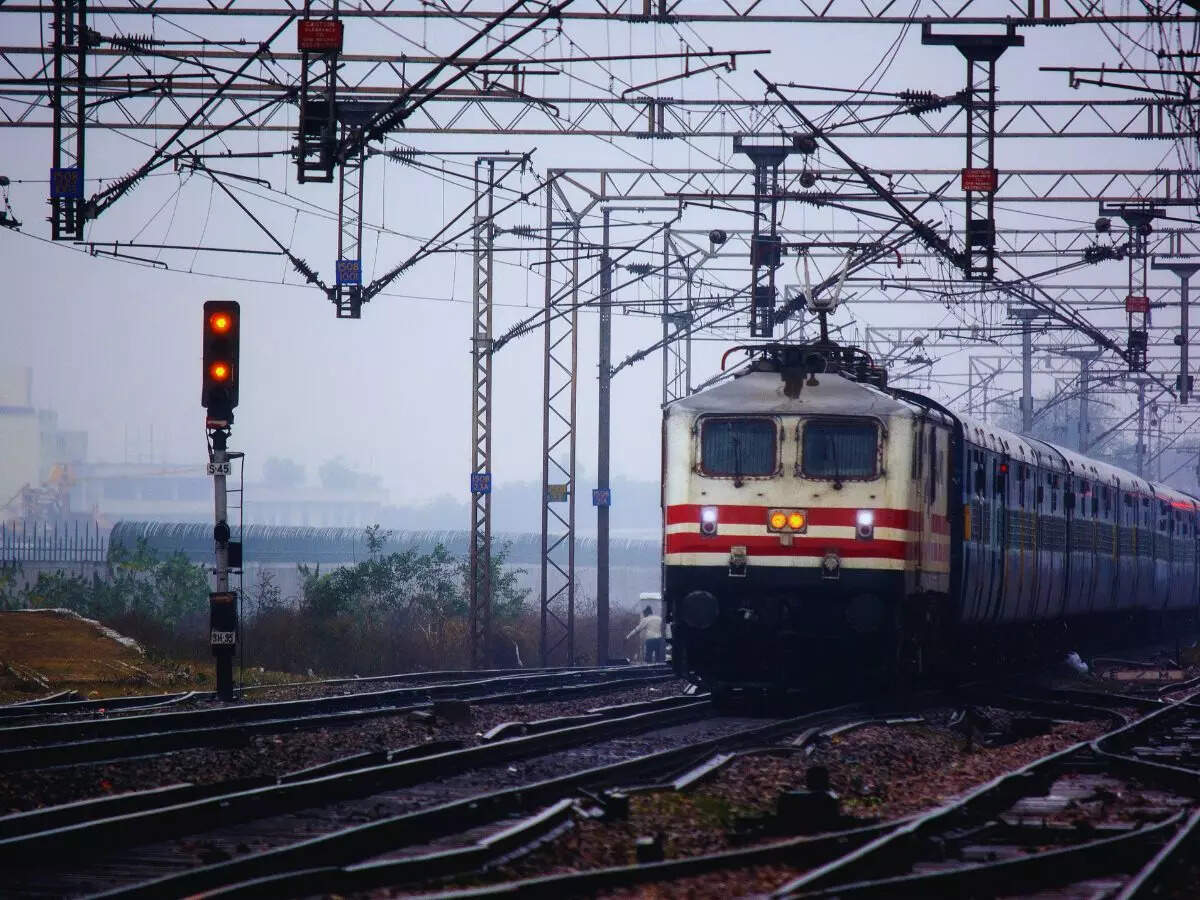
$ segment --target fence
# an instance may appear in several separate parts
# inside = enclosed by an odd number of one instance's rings
[[[108,534],[95,523],[81,523],[71,522],[14,525],[0,524],[0,567],[14,567],[25,563],[44,564],[106,563],[108,551]]]

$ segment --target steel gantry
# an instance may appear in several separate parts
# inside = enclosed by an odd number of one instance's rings
[[[582,0],[557,11],[556,18],[565,22],[625,22],[631,24],[715,23],[904,25],[926,21],[936,24],[1006,25],[1010,24],[1056,26],[1084,24],[1125,24],[1152,23],[1190,12],[1190,4],[1174,0],[1146,13],[1128,13],[1127,7],[1099,2],[1082,7],[1067,0],[969,0],[950,10],[936,0],[920,0],[902,11],[890,0],[831,0],[821,5],[797,4],[788,0],[743,0],[723,3],[718,7],[700,0]],[[490,0],[466,0],[452,8],[422,4],[378,7],[368,2],[341,0],[337,12],[342,18],[487,20],[505,13],[513,23],[536,18],[539,5],[529,9],[509,9]],[[216,12],[239,18],[276,17],[294,12],[294,6],[280,0],[229,0],[217,10],[205,0],[150,0],[132,7],[117,3],[96,4],[98,13],[116,16],[211,16]],[[38,13],[41,7],[32,3],[12,3],[13,12]],[[312,4],[314,10],[333,9],[333,0]]]
[[[473,257],[470,645],[472,665],[486,664],[491,610],[492,354],[509,339],[541,329],[543,342],[540,611],[541,664],[574,663],[577,396],[579,311],[593,305],[600,311],[597,521],[600,544],[598,662],[607,659],[607,559],[611,377],[634,361],[661,350],[663,404],[693,390],[692,339],[694,334],[796,334],[810,288],[786,290],[779,306],[776,273],[787,248],[818,268],[844,256],[854,303],[880,303],[882,291],[976,309],[978,321],[990,328],[1001,299],[1031,313],[1007,324],[1025,342],[1022,410],[1032,429],[1032,315],[1049,315],[1121,352],[1106,326],[1095,326],[1063,299],[1083,294],[1059,272],[997,274],[996,261],[1070,256],[1067,268],[1127,257],[1141,260],[1142,276],[1122,300],[1145,298],[1142,348],[1124,348],[1134,368],[1148,369],[1149,311],[1163,293],[1145,279],[1145,259],[1155,251],[1186,261],[1198,244],[1194,227],[1099,237],[1083,228],[996,227],[997,192],[1015,209],[1129,198],[1161,208],[1193,202],[1196,172],[1187,168],[1106,170],[997,170],[994,145],[1001,140],[1060,138],[1195,140],[1188,98],[1162,94],[1115,100],[995,97],[995,62],[1005,48],[1021,44],[1016,28],[1197,22],[1189,7],[1175,0],[1138,15],[1111,1],[1080,7],[1062,0],[969,0],[950,11],[930,0],[898,12],[889,0],[831,0],[820,7],[784,0],[730,0],[719,7],[700,0],[465,1],[454,8],[432,4],[369,5],[358,0],[231,0],[217,8],[204,0],[153,0],[135,5],[54,0],[51,75],[40,61],[45,48],[10,37],[0,56],[11,77],[0,79],[0,128],[53,127],[52,238],[81,240],[84,222],[111,206],[149,173],[171,164],[203,168],[205,143],[241,132],[286,135],[298,181],[339,181],[336,271],[330,287],[271,235],[299,272],[336,302],[339,317],[359,318],[362,304],[431,253],[469,251]],[[405,260],[364,286],[362,262],[366,162],[391,134],[577,136],[661,142],[734,138],[753,168],[551,169],[542,189],[544,301],[537,317],[494,340],[492,314],[497,235],[497,163],[514,158],[476,154],[471,224],[455,234],[454,218]],[[927,43],[952,43],[967,57],[966,90],[878,92],[846,104],[835,88],[767,84],[770,97],[749,100],[722,84],[719,98],[656,96],[662,85],[734,64],[759,50],[695,49],[682,34],[680,52],[591,56],[572,42],[573,56],[528,51],[517,41],[536,30],[548,36],[573,23],[890,23],[919,23]],[[421,19],[446,19],[467,30],[467,40],[448,56],[344,51],[342,22],[382,29]],[[840,148],[847,142],[898,137],[967,139],[966,171],[866,168]],[[87,199],[83,186],[84,128],[139,133],[156,142],[148,161]],[[531,92],[530,81],[615,60],[652,60],[676,67],[652,82]],[[623,310],[661,317],[662,340],[612,366],[612,310],[620,294]],[[665,202],[676,217],[616,251],[611,238],[612,210]],[[120,29],[147,18],[190,17],[204,40],[168,43],[154,36],[131,37]],[[834,225],[800,229],[791,241],[779,214],[784,203],[806,210],[839,211],[858,217],[858,231]],[[723,205],[755,215],[749,231],[684,229],[685,214]],[[596,250],[582,237],[598,210],[603,220],[598,272],[581,278],[579,264]],[[624,271],[658,294],[640,302],[621,294]],[[1003,26],[1004,34],[933,34],[942,25]],[[2,17],[43,15],[43,6],[25,2],[0,6]],[[1112,300],[1112,287],[1102,285],[1081,304],[1097,311]],[[949,260],[976,284],[952,284],[938,266]],[[1182,375],[1186,391],[1188,326],[1183,278]],[[221,189],[270,236],[267,226],[222,182]],[[1152,391],[1162,386],[1161,365],[1145,374]],[[792,151],[823,164],[789,167]],[[1086,364],[1080,382],[1081,404],[1091,389]],[[981,374],[989,395],[1001,371]],[[278,46],[296,24],[296,48]],[[781,89],[805,88],[804,99],[790,100]],[[827,270],[814,290],[830,289]],[[928,373],[929,357],[911,362]],[[90,76],[87,60],[103,60]]]
[[[496,180],[496,159],[482,157],[475,160],[475,193],[472,241],[472,334],[471,338],[472,380],[471,499],[471,532],[468,583],[470,663],[472,667],[484,667],[490,664],[487,658],[491,628],[492,588],[491,546],[492,448],[492,339],[494,243],[494,195]]]
[[[573,208],[551,172],[544,189],[545,217],[544,250],[544,307],[542,317],[544,357],[542,459],[540,598],[540,665],[574,664],[576,469],[576,442],[580,225],[583,214]],[[555,284],[562,285],[563,303],[559,303]]]
[[[54,240],[78,240],[84,237],[85,205],[85,126],[87,109],[86,66],[89,41],[86,0],[54,0],[53,9],[51,54],[53,58],[53,77],[50,84],[49,102],[52,119],[52,166],[50,175],[51,235]]]
[[[996,62],[1007,48],[1024,45],[1024,37],[1016,34],[1016,26],[1010,23],[1004,34],[965,34],[957,32],[934,34],[930,23],[924,23],[922,30],[922,43],[929,45],[951,45],[960,51],[967,63],[967,82],[963,104],[966,129],[966,156],[961,185],[965,196],[964,247],[961,264],[964,275],[968,280],[989,280],[995,276],[995,229],[994,200],[998,182],[995,160],[996,118]]]
[[[338,212],[338,239],[333,300],[338,318],[357,319],[361,317],[361,306],[364,299],[362,284],[362,250],[364,182],[366,158],[364,145],[359,143],[356,151],[343,160],[338,168],[339,203]],[[342,131],[343,137],[351,137],[360,126],[344,125]]]

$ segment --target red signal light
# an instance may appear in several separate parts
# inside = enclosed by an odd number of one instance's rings
[[[205,301],[203,312],[203,344],[201,404],[208,412],[210,418],[232,421],[232,412],[238,406],[240,306],[236,301]]]

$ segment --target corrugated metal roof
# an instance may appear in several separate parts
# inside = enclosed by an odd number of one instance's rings
[[[243,557],[246,562],[271,563],[316,563],[331,564],[355,562],[369,557],[364,530],[359,528],[247,525],[243,534]],[[144,539],[150,549],[158,553],[182,552],[192,560],[210,560],[213,553],[212,525],[204,523],[174,523],[121,521],[114,525],[110,537],[110,546],[136,547],[139,539]],[[440,543],[452,555],[464,558],[469,554],[469,532],[465,530],[395,530],[381,551],[389,553],[415,549],[426,553]],[[660,542],[656,540],[613,539],[609,542],[612,565],[657,565],[660,558]],[[508,562],[520,565],[537,564],[540,559],[541,534],[494,534],[494,547],[511,544]],[[594,565],[596,557],[595,538],[576,538],[576,562],[580,565]]]

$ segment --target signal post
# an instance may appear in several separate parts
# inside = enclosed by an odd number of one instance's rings
[[[234,418],[233,411],[238,402],[240,306],[236,301],[209,301],[204,304],[202,403],[206,411],[206,428],[209,446],[208,474],[214,479],[214,499],[215,589],[210,594],[210,642],[216,662],[216,691],[219,699],[230,702],[234,699],[233,676],[233,659],[237,645],[238,621],[238,600],[236,592],[230,589],[230,567],[241,568],[241,543],[231,541],[227,504],[227,479],[231,472],[231,460],[242,455],[228,451],[227,444]]]

